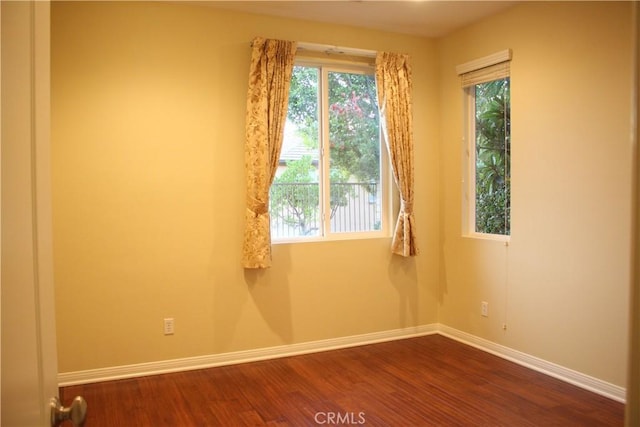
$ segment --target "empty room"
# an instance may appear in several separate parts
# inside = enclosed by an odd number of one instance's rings
[[[67,425],[112,426],[373,425],[639,425],[639,413],[636,186],[638,6],[633,2],[512,2],[366,1],[322,2],[102,1],[2,2],[2,425],[50,425]],[[20,387],[26,372],[35,374],[33,388]]]

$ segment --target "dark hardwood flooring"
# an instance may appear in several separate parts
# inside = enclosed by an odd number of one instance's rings
[[[113,426],[311,426],[315,425],[428,426],[623,426],[624,405],[439,335],[421,337],[286,358],[191,371],[61,388],[62,401],[68,405],[75,395],[83,395],[89,404],[86,427]]]

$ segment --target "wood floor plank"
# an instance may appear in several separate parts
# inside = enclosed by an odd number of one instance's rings
[[[65,403],[82,394],[89,404],[86,427],[150,426],[159,427],[219,426],[297,426],[336,425],[412,426],[623,426],[624,405],[439,335],[430,336],[244,364],[116,381],[65,387],[60,390]]]

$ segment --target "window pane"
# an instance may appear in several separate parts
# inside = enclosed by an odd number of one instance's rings
[[[379,120],[374,76],[347,72],[329,72],[328,77],[329,142],[330,162],[330,222],[331,232],[357,232],[377,230],[381,228],[380,142],[379,131]]]
[[[475,151],[476,215],[476,232],[491,234],[510,235],[510,79],[506,78],[475,85],[475,110],[476,147]]]
[[[319,176],[318,169],[319,149],[318,126],[318,87],[319,69],[295,66],[292,75],[287,119],[285,127],[285,132],[278,170],[270,191],[271,234],[273,238],[280,238],[304,236],[315,236],[321,234]]]

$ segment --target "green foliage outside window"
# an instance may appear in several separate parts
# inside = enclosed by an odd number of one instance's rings
[[[476,232],[491,234],[506,235],[510,234],[510,133],[510,79],[507,78],[475,85],[476,115],[476,190]]]
[[[380,177],[380,153],[378,109],[376,99],[375,79],[373,75],[368,75],[339,72],[332,72],[328,74],[329,86],[329,134],[331,161],[331,169],[337,171],[348,179],[351,175],[361,182],[378,182]]]

